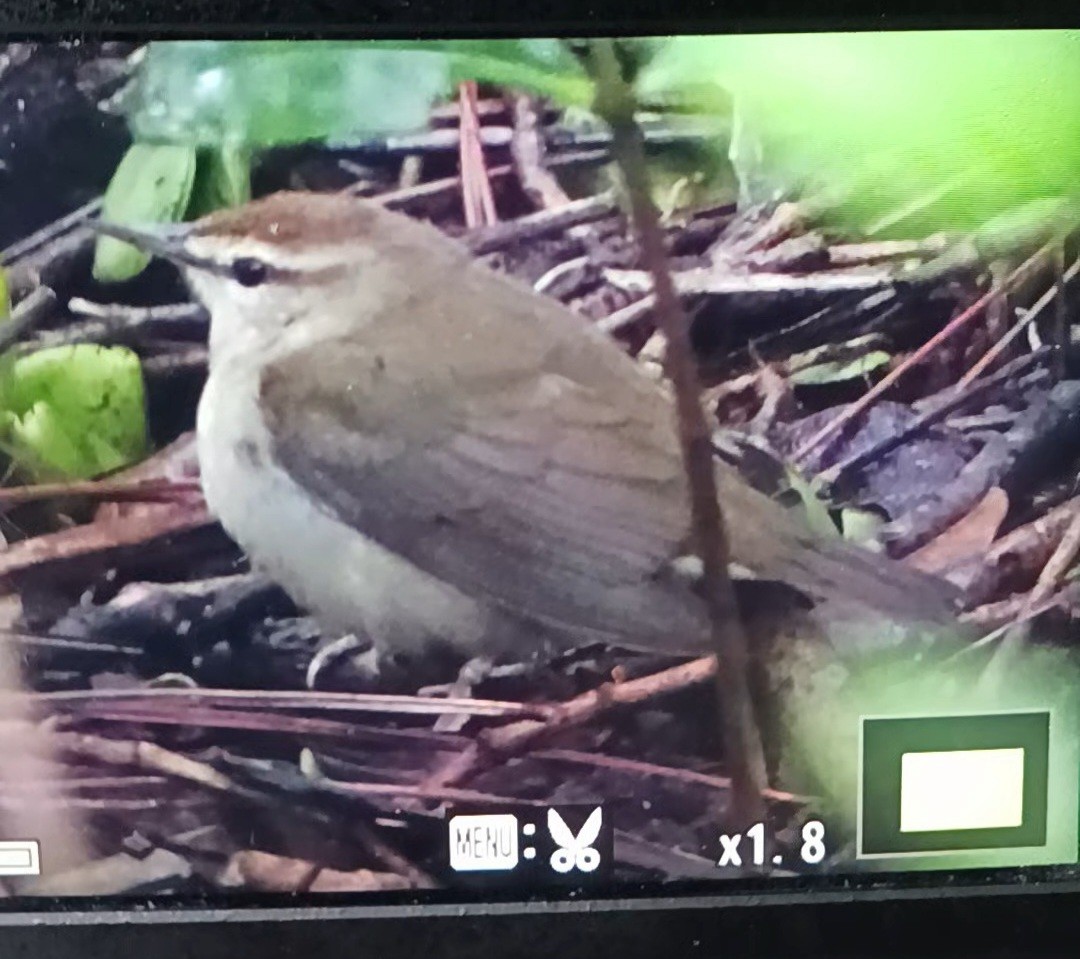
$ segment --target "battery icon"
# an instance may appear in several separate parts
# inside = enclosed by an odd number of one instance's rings
[[[40,875],[40,854],[38,841],[34,840],[0,841],[0,876],[35,876]]]

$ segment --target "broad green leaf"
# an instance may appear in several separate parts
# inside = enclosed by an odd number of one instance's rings
[[[191,198],[196,166],[196,151],[190,146],[136,142],[129,149],[114,173],[103,200],[102,218],[120,223],[175,222],[182,219]],[[93,278],[103,282],[117,282],[129,279],[142,271],[150,260],[150,256],[137,248],[110,237],[101,236],[97,239],[93,267]]]
[[[661,51],[640,81],[643,89],[711,81],[733,91],[741,118],[760,146],[760,170],[743,170],[807,195],[828,191],[837,204],[827,217],[839,228],[855,232],[901,208],[908,208],[882,235],[919,236],[939,230],[970,230],[1001,212],[1026,202],[1080,194],[1080,31],[995,30],[677,37]]]
[[[6,271],[0,267],[0,319],[5,319],[10,315],[11,307]]]
[[[343,41],[164,41],[151,44],[123,106],[136,139],[214,147],[222,145],[263,147],[317,140],[344,145],[387,133],[411,131],[425,125],[433,99],[449,90],[449,64],[438,49],[401,49],[373,42]]]
[[[160,142],[261,147],[317,141],[346,146],[377,136],[413,131],[425,127],[433,101],[452,92],[455,82],[469,79],[546,94],[565,104],[585,104],[591,100],[591,86],[575,59],[558,40],[384,41],[164,41],[151,44],[122,105],[137,139]]]
[[[3,401],[3,444],[19,466],[37,479],[90,478],[136,462],[145,456],[148,448],[143,377],[138,356],[126,348],[76,345],[46,349],[17,359],[6,367],[0,390]]]
[[[876,350],[854,357],[828,361],[804,367],[790,373],[789,380],[793,385],[820,385],[845,381],[862,377],[889,364],[891,357],[886,351]]]
[[[235,146],[224,145],[215,148],[211,147],[201,149],[197,154],[195,178],[185,219],[196,219],[215,210],[241,205],[251,199],[250,170],[250,157],[247,150]]]

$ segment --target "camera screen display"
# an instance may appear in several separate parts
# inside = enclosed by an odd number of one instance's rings
[[[357,897],[575,895],[931,881],[925,874],[1074,876],[1080,817],[1080,361],[1080,32],[1012,30],[447,40],[16,40],[0,44],[0,888],[9,898],[346,894]]]

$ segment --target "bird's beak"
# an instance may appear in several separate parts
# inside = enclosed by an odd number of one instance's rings
[[[95,231],[130,244],[144,251],[168,260],[176,264],[210,272],[219,272],[222,268],[216,261],[194,255],[187,248],[185,242],[192,230],[192,224],[150,225],[139,227],[99,219],[90,222]]]

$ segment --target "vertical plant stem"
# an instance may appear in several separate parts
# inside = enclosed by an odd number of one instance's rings
[[[1055,359],[1054,366],[1057,379],[1064,379],[1067,374],[1070,346],[1068,295],[1068,287],[1065,271],[1065,241],[1063,237],[1056,245],[1054,253],[1055,290],[1056,301],[1054,335],[1055,341]]]
[[[694,537],[703,569],[703,583],[714,642],[719,658],[717,677],[723,741],[732,782],[731,824],[740,828],[764,819],[763,793],[768,784],[761,735],[755,717],[748,676],[749,650],[733,588],[728,573],[729,548],[715,476],[711,436],[700,400],[700,384],[689,332],[689,322],[676,291],[667,262],[658,212],[650,193],[642,133],[636,122],[634,90],[623,76],[614,42],[607,38],[590,42],[586,62],[596,85],[594,110],[612,128],[612,154],[624,180],[644,262],[653,279],[657,320],[667,340],[665,366],[675,394],[678,432],[687,475]]]

